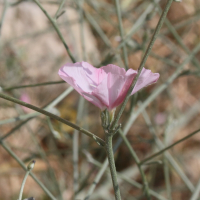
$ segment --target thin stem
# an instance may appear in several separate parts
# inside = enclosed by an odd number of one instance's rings
[[[73,87],[70,87],[67,89],[57,97],[48,105],[44,108],[47,109],[47,110],[52,108],[58,104],[60,102],[74,90]]]
[[[166,19],[165,22],[166,26],[167,24],[168,29],[172,34],[183,50],[188,54],[190,54],[191,53],[189,48],[182,42],[182,38],[181,38],[176,30],[172,25],[168,19]],[[195,56],[192,61],[194,64],[198,69],[200,68],[200,64],[197,58]],[[160,6],[158,5],[159,10],[161,10]]]
[[[90,169],[86,176],[85,175],[83,179],[80,183],[79,189],[76,193],[77,196],[81,191],[83,191],[88,185],[88,180],[90,180],[92,176],[93,176],[96,171],[96,166],[93,165]]]
[[[176,171],[177,173],[178,174],[189,189],[190,191],[194,191],[194,187],[193,185],[184,173],[180,167],[174,159],[169,152],[166,152],[166,157],[169,161],[170,163]],[[147,115],[148,114],[144,115],[144,112],[145,114],[144,110],[139,108],[138,110],[143,111],[143,113],[146,122],[149,127],[151,127],[151,129],[150,130],[155,138],[155,142],[158,148],[161,149],[164,147],[164,146],[161,141],[157,137],[154,129],[152,130],[152,126]],[[130,124],[132,124],[137,117],[138,116],[133,115],[130,119],[126,124],[123,131],[124,135],[126,135],[127,134],[129,129],[130,129]],[[114,152],[116,151],[122,142],[122,140],[120,137],[115,144],[114,148]],[[197,50],[200,46],[197,46],[193,52],[193,53],[198,51]],[[134,116],[134,119],[131,123],[131,118],[133,119]],[[199,183],[199,189],[200,187],[200,181]],[[189,57],[191,58],[191,54]],[[189,60],[188,58],[185,60]],[[144,104],[140,105],[143,106],[143,105]],[[163,85],[165,85],[164,83]],[[103,176],[103,173],[102,174]]]
[[[43,12],[52,24],[54,28],[62,42],[67,52],[73,63],[77,62],[76,61],[71,52],[62,35],[56,23],[56,22],[48,13],[42,6],[38,0],[33,0],[39,7]]]
[[[29,118],[29,119],[27,119],[19,124],[13,128],[7,133],[1,137],[0,136],[0,140],[2,140],[2,141],[10,136],[17,130],[22,126],[28,122],[31,119],[33,118]]]
[[[132,90],[133,90],[140,75],[148,57],[156,39],[161,28],[163,24],[169,9],[173,1],[174,0],[168,0],[168,1],[165,7],[158,23],[155,30],[151,40],[149,44],[142,60],[138,69],[138,73],[136,77],[133,81],[127,93],[126,98],[125,98],[121,107],[111,127],[111,129],[114,129],[118,122],[122,114],[129,99],[131,95]]]
[[[116,200],[121,200],[120,190],[119,187],[117,179],[117,174],[115,164],[114,156],[112,146],[112,140],[113,136],[109,134],[105,133],[105,144],[106,142],[105,146],[106,150],[109,163],[109,164],[111,175],[113,186],[114,191]]]
[[[191,133],[185,137],[179,140],[171,145],[170,145],[167,147],[152,155],[141,161],[140,164],[141,165],[155,157],[163,153],[167,150],[182,142],[191,137],[200,131],[200,129],[197,130]]]
[[[123,41],[124,35],[123,27],[122,23],[122,19],[120,7],[120,3],[119,0],[115,0],[115,3],[117,14],[119,24],[119,28],[121,39],[121,41]],[[125,69],[128,70],[128,57],[127,53],[126,44],[124,44],[122,48],[123,52],[124,61],[125,65]]]
[[[61,17],[66,11],[64,10],[58,14],[56,18],[57,19]]]
[[[168,85],[172,83],[179,75],[186,64],[192,59],[194,55],[198,53],[200,49],[200,42],[194,49],[188,57],[178,66],[177,65],[177,69],[172,76],[169,77],[168,80],[156,89],[154,91],[143,103],[138,109],[136,112],[133,112],[128,121],[127,121],[123,130],[124,135],[126,135],[134,122],[137,118],[152,101],[162,92],[166,89]],[[169,161],[174,168],[190,190],[191,191],[195,190],[194,189],[194,187],[192,184],[183,172],[181,168],[179,166],[175,161],[171,155],[167,152],[167,154],[166,156]],[[116,151],[122,142],[122,140],[120,137],[115,144],[114,147],[114,152]],[[106,168],[105,166],[106,164],[104,161],[104,169],[100,169],[102,170],[98,173],[98,182],[104,173]],[[93,192],[96,186],[96,184],[92,184],[92,185],[90,188],[88,193],[91,195]],[[156,139],[156,144],[160,149],[163,147],[162,142],[158,139]],[[200,187],[200,181],[199,183],[199,189]]]
[[[109,47],[110,47],[112,46],[110,41],[107,36],[103,31],[101,28],[92,16],[93,15],[91,15],[87,12],[84,11],[85,16],[88,21],[93,27],[99,35],[105,44]]]
[[[137,166],[140,172],[142,178],[144,190],[145,192],[145,194],[148,200],[152,199],[151,198],[149,189],[147,180],[144,172],[140,164],[139,165],[140,161],[137,155],[131,145],[126,137],[121,130],[121,129],[118,131],[121,137],[129,150],[133,158],[134,159]]]
[[[5,143],[0,140],[0,145],[14,158],[25,171],[27,170],[27,168],[24,164],[19,158]],[[40,180],[38,180],[36,176],[31,172],[30,171],[30,175],[35,181],[43,190],[52,200],[57,200],[53,195],[43,184],[43,183],[40,182]]]
[[[131,117],[129,119],[126,123],[125,129],[124,129],[126,133],[128,131],[134,122],[140,114],[156,97],[168,87],[168,85],[172,83],[181,73],[185,65],[189,63],[193,57],[193,56],[199,52],[200,48],[200,42],[193,50],[189,56],[178,66],[176,71],[167,79],[167,81],[153,91],[153,92],[142,104],[136,111],[137,112],[132,113]]]
[[[21,185],[19,196],[18,200],[22,200],[23,188],[24,190],[25,183],[27,178],[30,173],[30,172],[33,168],[35,163],[35,161],[33,161],[30,163],[29,164],[27,168],[27,170]]]
[[[105,12],[101,11],[103,10],[99,11],[99,7],[98,7],[95,5],[96,1],[94,4],[94,1],[88,0],[85,2],[94,10],[95,10],[98,15],[99,16],[106,21],[106,22],[115,27],[117,27],[117,25],[112,21],[107,10],[106,9],[107,12]]]
[[[119,45],[117,48],[117,50],[121,48],[122,48],[123,45],[131,38],[134,33],[136,33],[137,29],[138,31],[139,29],[146,21],[147,17],[152,11],[153,10],[155,9],[155,4],[159,3],[162,0],[155,0],[154,2],[150,3],[150,4],[140,16],[134,24],[131,29],[124,38],[124,39]]]
[[[89,200],[90,197],[94,191],[94,190],[96,187],[96,186],[99,182],[101,178],[106,170],[108,166],[108,160],[106,159],[102,165],[101,168],[97,174],[93,182],[92,181],[92,185],[91,185],[85,198],[83,199],[85,200]]]
[[[9,5],[8,0],[4,0],[4,5],[1,17],[0,24],[0,35],[1,37],[1,32],[3,23],[4,21],[5,15]]]
[[[16,1],[12,3],[10,3],[11,8],[12,7],[17,6],[19,4],[24,2],[25,1],[27,0],[18,0],[20,1]]]
[[[192,15],[188,14],[190,15],[186,15],[184,18],[187,20],[182,20],[176,24],[172,26],[174,27],[176,31],[181,28],[183,27],[187,27],[187,25],[191,25],[200,19],[200,14],[198,11],[196,12]],[[167,27],[165,31],[164,29],[162,32],[162,34],[166,35],[170,33],[170,31]]]
[[[198,196],[199,198],[200,184],[200,180],[199,180],[193,193],[190,199],[191,200],[197,200],[198,197],[198,200],[199,200]]]
[[[79,137],[80,139],[79,132],[76,130],[75,129],[73,136],[73,191],[74,199],[76,199],[76,195],[78,191],[79,189],[80,191],[79,178]],[[81,59],[82,60],[86,61],[86,52],[84,34],[84,27],[83,6],[84,0],[76,0],[78,6],[79,18],[79,26],[80,32],[81,48],[82,52]],[[83,116],[84,111],[84,107],[85,101],[83,97],[81,97],[79,98],[78,111],[76,120],[76,124],[80,124],[81,120]]]
[[[35,38],[43,35],[47,33],[49,33],[53,31],[55,31],[54,27],[50,26],[51,27],[48,27],[40,31],[37,31],[29,33],[23,34],[19,36],[17,36],[7,41],[5,41],[4,45],[5,45],[21,40],[28,38],[35,39]],[[77,24],[80,21],[77,19],[73,19],[75,20],[69,20],[71,21],[65,20],[65,21],[61,23],[57,23],[57,25],[59,28],[64,26]]]
[[[166,157],[169,161],[170,163],[176,171],[186,185],[189,189],[190,191],[194,191],[194,187],[193,185],[184,173],[180,167],[174,159],[169,152],[166,152]],[[134,112],[126,124],[123,130],[124,135],[126,135],[128,132],[131,126],[134,122],[138,116],[141,112],[144,112],[144,110],[148,104],[149,103],[145,103],[148,100],[149,102],[149,99],[148,98],[138,109],[135,115],[135,113]],[[96,186],[99,181],[103,175],[106,169],[106,165],[108,165],[109,164],[105,162],[108,160],[105,160],[103,166],[103,167],[98,173],[98,180],[97,178],[96,180],[97,176],[96,177],[88,192],[88,198],[83,200],[88,200],[92,193],[93,193]],[[200,49],[200,43],[192,52],[192,54],[186,58],[184,62],[177,68],[182,67],[192,59],[192,55],[197,53]],[[156,144],[159,149],[162,149],[164,146],[160,140],[156,136],[155,131],[154,129],[152,135],[156,138],[155,141]],[[159,88],[167,87],[168,83],[169,84],[175,80],[175,77],[170,77],[166,82],[158,88],[160,92],[161,92]],[[114,153],[119,147],[122,142],[122,138],[120,137],[115,144],[113,149]],[[152,126],[148,121],[147,123],[149,127],[153,127]],[[151,95],[153,95],[154,99],[158,94],[156,96],[155,92]],[[180,69],[178,74],[178,72],[177,71],[176,77],[178,77],[178,75],[181,71]],[[200,190],[200,180],[199,183],[198,189]],[[143,108],[144,103],[147,104]],[[151,98],[150,100],[152,101],[153,99]],[[145,121],[147,120],[145,117]],[[164,90],[163,88],[162,92]]]
[[[19,89],[23,88],[32,87],[42,86],[45,85],[43,86],[56,84],[67,83],[64,81],[53,81],[51,82],[47,82],[35,84],[22,85],[18,86],[5,87],[1,87],[3,91],[7,91],[15,89]]]
[[[188,178],[178,164],[169,152],[165,152],[165,155],[168,160],[173,167],[176,171],[177,173],[181,178],[191,192],[195,191],[194,190],[194,187],[190,180]],[[164,145],[162,142],[157,136],[155,129],[152,124],[146,111],[146,109],[145,111],[144,109],[142,113],[146,123],[148,125],[149,129],[149,130],[151,133],[153,135],[156,146],[160,149],[163,149]]]
[[[56,12],[54,19],[57,19],[60,14],[60,11],[65,3],[66,0],[62,0],[59,6],[59,7]]]
[[[80,27],[79,25],[80,29],[80,38],[81,42],[82,56],[82,60],[86,61],[87,60],[86,49],[85,44],[84,29],[84,21],[83,10],[83,6],[84,0],[76,0],[79,2],[77,2],[79,14],[80,22]]]
[[[59,194],[58,198],[59,200],[63,200],[62,196],[62,192],[59,184],[56,178],[56,176],[54,172],[54,170],[51,165],[47,157],[47,155],[43,148],[40,146],[40,142],[36,135],[36,134],[33,133],[33,131],[30,126],[26,125],[26,127],[31,136],[31,137],[33,141],[33,142],[38,150],[40,156],[45,162],[47,166],[47,170],[48,174],[50,177],[51,178],[50,181],[52,181],[52,185],[55,185],[55,187],[57,190]],[[50,119],[51,118],[47,117],[47,121],[49,126],[51,125],[52,127],[51,121],[50,123]],[[51,133],[52,131],[50,127]]]
[[[83,128],[79,127],[78,125],[74,124],[69,121],[59,117],[45,110],[39,108],[30,104],[26,103],[15,98],[9,96],[2,93],[0,93],[0,98],[6,99],[7,100],[21,105],[29,108],[43,114],[59,121],[79,131],[85,134],[95,140],[99,145],[103,146],[105,145],[105,141],[100,138],[92,133],[88,131]]]
[[[155,7],[154,3],[159,3],[160,0],[155,0],[155,2],[151,3],[150,4],[140,16],[134,24],[131,29],[125,36],[123,40],[122,42],[121,40],[121,42],[116,49],[111,49],[114,50],[112,51],[117,53],[119,49],[121,49],[125,44],[129,39],[130,41],[130,39],[134,33],[136,33],[137,30],[139,30],[139,28],[143,25],[147,18],[147,17],[152,11]],[[106,60],[112,60],[113,56],[112,53],[110,56],[110,51],[105,58],[101,63],[100,65],[109,63],[111,63]]]
[[[109,169],[107,169],[108,163],[108,162],[106,159],[103,164],[102,164],[96,160],[87,152],[87,157],[88,161],[92,163],[100,168],[101,168],[100,172],[104,171],[101,169],[103,169],[108,172],[109,172]],[[121,173],[117,172],[118,177],[123,180],[137,188],[142,189],[143,187],[143,185],[135,181],[131,178],[127,177]],[[150,189],[149,191],[151,195],[155,197],[160,200],[167,200],[166,198],[160,195],[154,191]],[[95,182],[96,184],[99,183],[94,181],[93,183]],[[84,200],[88,200],[89,198],[88,199],[84,199]]]
[[[25,183],[28,176],[30,172],[31,171],[26,171],[26,173],[23,180],[21,187],[19,196],[19,200],[22,200],[22,195]]]
[[[73,134],[73,189],[74,195],[75,197],[75,193],[78,191],[79,187],[79,160],[79,133],[76,129]]]
[[[165,179],[165,183],[167,192],[167,196],[169,200],[172,200],[172,194],[170,180],[170,176],[169,165],[168,161],[166,157],[166,153],[164,153],[163,160],[164,175]],[[167,134],[165,130],[164,135],[164,144],[166,145],[167,138]]]
[[[78,165],[79,159],[79,132],[76,130],[75,129],[73,136],[73,178],[74,180],[73,185],[74,195],[75,197],[75,193],[78,191],[79,187],[79,169]],[[76,121],[76,124],[80,124],[81,120],[81,119],[83,115],[84,102],[85,102],[83,97],[80,97],[79,101],[78,110]]]
[[[164,62],[162,63],[168,66],[171,66],[175,68],[177,68],[177,63],[172,60],[168,58],[162,57],[152,52],[151,51],[150,56],[156,59],[162,61],[160,62]]]
[[[130,87],[125,99],[121,107],[119,112],[118,112],[117,116],[112,124],[111,129],[111,130],[114,129],[118,122],[120,117],[121,117],[123,111],[128,100],[133,89],[140,74],[144,65],[145,64],[152,47],[155,41],[160,30],[165,19],[167,13],[170,7],[173,0],[169,0],[166,5],[162,15],[159,21],[152,38],[148,47],[146,51],[142,61],[139,68],[137,77],[134,80]],[[149,6],[149,10],[153,9],[153,4],[150,8]],[[146,13],[145,14],[145,18],[148,13],[149,11]],[[115,146],[119,146],[120,142]],[[124,43],[125,41],[121,42]],[[120,44],[119,47],[120,49]]]
[[[36,112],[34,113],[33,113],[22,115],[16,117],[3,120],[0,121],[0,125],[8,123],[10,123],[18,121],[30,119],[38,116],[39,115],[41,114],[37,112]],[[56,98],[43,109],[48,110],[50,110],[66,97],[68,95],[74,90],[72,89],[74,88],[70,87],[67,89]]]

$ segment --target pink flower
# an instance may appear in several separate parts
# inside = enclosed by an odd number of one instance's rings
[[[73,64],[69,63],[65,64],[64,66],[60,68],[58,73],[61,78],[69,84],[81,95],[86,99],[98,107],[103,111],[106,107],[109,111],[116,107],[122,103],[133,80],[137,76],[137,71],[130,69],[126,72],[124,69],[112,64],[107,65],[100,68],[96,68],[86,62],[78,62]],[[151,84],[156,82],[159,77],[159,73],[152,73],[151,70],[143,69],[141,74],[137,82],[135,87],[132,92],[131,95],[135,93],[144,87]]]

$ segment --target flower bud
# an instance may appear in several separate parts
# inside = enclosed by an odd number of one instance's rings
[[[32,170],[34,167],[36,161],[34,160],[32,160],[28,165],[27,167],[28,171]]]

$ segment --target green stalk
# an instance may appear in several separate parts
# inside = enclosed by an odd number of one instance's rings
[[[27,170],[23,180],[22,183],[20,190],[19,196],[18,200],[22,200],[23,188],[24,190],[25,183],[28,176],[30,172],[34,167],[35,161],[33,161],[35,160],[31,161],[27,167]]]
[[[24,190],[25,183],[28,176],[30,172],[31,171],[26,171],[26,173],[23,180],[21,187],[19,196],[18,200],[22,200],[23,188]]]
[[[170,149],[174,146],[182,142],[196,134],[200,131],[200,129],[197,130],[191,133],[185,137],[179,140],[171,145],[170,145],[167,147],[152,155],[141,161],[140,164],[141,165],[145,163],[155,157],[161,154]]]
[[[134,150],[131,146],[131,145],[126,137],[121,130],[120,128],[119,133],[123,140],[130,152],[135,161],[136,164],[140,172],[142,178],[144,191],[147,198],[147,200],[151,200],[150,192],[149,189],[147,180],[144,172],[140,164],[140,161],[137,155]]]
[[[109,164],[111,175],[114,191],[116,200],[121,200],[120,190],[119,187],[117,179],[117,174],[116,170],[114,157],[112,145],[112,141],[113,135],[106,133],[105,134],[105,148],[106,150],[109,163]]]
[[[6,12],[9,6],[9,4],[7,0],[4,0],[4,5],[1,17],[0,24],[0,37],[1,35],[1,31],[2,27],[5,17]]]
[[[169,9],[173,1],[174,0],[168,0],[168,1],[165,7],[158,23],[155,30],[153,35],[149,44],[142,60],[138,69],[138,73],[136,77],[133,81],[122,104],[122,105],[112,125],[111,126],[111,130],[114,129],[118,122],[122,114],[129,99],[131,95],[132,90],[133,90],[140,75],[145,64],[153,46],[157,37],[158,37],[159,32],[164,22]]]
[[[71,52],[68,46],[65,41],[63,36],[60,31],[56,23],[56,20],[51,17],[48,13],[42,6],[38,0],[33,0],[43,12],[52,24],[54,28],[62,42],[67,52],[73,63],[77,62],[76,61]]]
[[[62,8],[65,3],[66,0],[62,0],[59,6],[59,8],[58,8],[54,17],[54,19],[57,19],[59,17],[60,13],[60,12]]]
[[[6,87],[2,87],[3,92],[4,91],[7,91],[15,89],[19,89],[23,88],[32,87],[42,86],[56,84],[67,83],[64,81],[54,81],[50,82],[47,82],[35,84],[22,85],[16,86]]]
[[[27,168],[24,164],[19,158],[7,145],[7,144],[0,140],[0,145],[12,156],[25,171],[27,170]],[[30,171],[30,175],[35,181],[42,189],[49,197],[49,198],[53,200],[57,200],[49,190],[44,186],[42,182],[39,181],[41,180],[38,180],[36,176],[31,172]]]
[[[139,189],[142,189],[143,187],[143,185],[133,180],[132,178],[128,177],[127,177],[121,173],[118,172],[117,174],[119,178],[119,179],[123,180],[133,186]],[[102,164],[96,160],[95,160],[88,152],[89,156],[87,156],[88,162],[89,162],[100,168],[101,168],[101,172],[104,167],[105,169],[108,173],[109,171],[110,170],[105,168],[107,168],[107,160]],[[156,192],[150,189],[149,191],[152,196],[156,197],[156,199],[163,200],[167,200],[167,199]],[[93,183],[95,182],[97,185],[97,182],[94,181]],[[84,199],[84,200],[88,200],[89,198],[88,199]]]
[[[103,146],[105,145],[105,141],[100,138],[92,133],[81,127],[77,125],[72,123],[69,121],[62,118],[47,111],[32,105],[19,100],[15,98],[9,96],[2,93],[0,93],[0,98],[6,99],[7,100],[21,105],[29,108],[43,114],[59,121],[79,131],[87,135],[96,141],[99,145]]]
[[[120,4],[119,0],[115,0],[115,3],[117,14],[119,26],[120,35],[121,37],[121,41],[123,41],[124,35],[123,27],[122,22],[122,18],[121,13]],[[122,48],[123,52],[124,62],[126,71],[127,69],[128,71],[128,57],[127,53],[126,44],[124,44]]]

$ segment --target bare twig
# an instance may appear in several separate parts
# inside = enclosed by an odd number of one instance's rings
[[[152,199],[151,198],[149,189],[147,180],[144,172],[140,164],[140,161],[137,155],[134,150],[131,146],[131,145],[126,137],[120,129],[119,132],[119,133],[123,140],[130,152],[135,161],[136,164],[140,172],[142,178],[143,184],[143,188],[146,196],[148,200]]]
[[[77,62],[76,61],[71,52],[68,46],[65,41],[63,36],[60,31],[56,23],[56,22],[48,13],[43,7],[38,0],[33,0],[43,12],[52,24],[54,28],[62,42],[67,52],[73,63]]]
[[[1,33],[2,27],[4,20],[6,12],[9,6],[9,4],[7,0],[4,0],[4,5],[1,17],[0,22],[0,36],[1,38]]]
[[[27,107],[36,111],[50,117],[55,119],[75,129],[85,134],[95,140],[99,145],[104,146],[105,144],[104,140],[103,140],[97,136],[90,132],[82,128],[77,125],[70,122],[51,113],[37,107],[32,105],[19,100],[9,96],[2,93],[0,93],[0,98],[6,99],[7,100],[21,105]]]
[[[3,91],[7,91],[16,89],[20,89],[29,87],[33,87],[44,86],[57,84],[66,83],[65,81],[53,81],[51,82],[47,82],[34,84],[24,85],[17,86],[3,87],[2,88]]]
[[[4,142],[0,141],[0,145],[14,158],[25,171],[27,170],[27,168],[24,164],[18,157]],[[40,180],[38,180],[36,176],[31,172],[30,171],[30,175],[35,181],[43,190],[52,200],[57,200],[53,195],[43,184],[43,183],[40,182]]]
[[[119,24],[119,28],[121,39],[121,40],[123,43],[124,33],[122,22],[122,18],[121,13],[120,4],[119,0],[115,0],[115,2],[117,13],[118,20]],[[128,68],[128,57],[127,53],[126,44],[124,44],[122,48],[123,52],[124,61],[125,65],[125,69],[128,70],[129,66]]]
[[[151,50],[157,37],[160,30],[163,24],[169,9],[173,1],[174,0],[168,0],[166,5],[161,16],[159,21],[157,25],[151,40],[147,48],[143,58],[138,69],[138,73],[134,80],[133,81],[128,91],[126,96],[118,113],[117,114],[115,119],[111,127],[111,129],[114,129],[118,122],[122,114],[129,99],[131,95],[132,90],[133,90],[140,75],[148,57]]]

